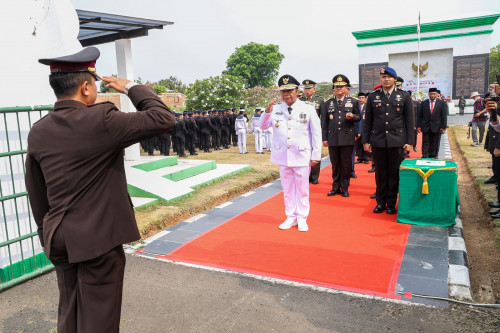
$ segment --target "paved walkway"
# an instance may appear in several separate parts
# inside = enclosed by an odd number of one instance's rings
[[[458,282],[468,283],[468,271],[466,267],[465,247],[461,247],[460,239],[461,235],[460,225],[448,228],[412,225],[398,276],[396,291],[397,295],[408,301],[442,306],[448,306],[448,302],[413,296],[403,294],[407,293],[448,298],[451,285],[456,283],[457,277],[449,275],[457,273],[449,267],[459,266],[465,267],[466,271],[459,271]],[[162,255],[167,255],[182,245],[282,191],[279,179],[192,218],[180,223],[175,226],[156,235],[147,241],[143,249],[139,250],[140,255],[153,258]],[[447,135],[442,137],[439,158],[451,158],[451,154]],[[330,163],[328,157],[322,160],[322,167],[329,167]],[[449,250],[454,251],[450,257]],[[451,250],[449,244],[453,245]]]

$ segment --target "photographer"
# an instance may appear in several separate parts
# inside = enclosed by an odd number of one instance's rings
[[[498,106],[498,102],[492,98],[486,98],[485,101],[486,103],[485,108],[490,115],[490,123],[494,130],[500,133],[500,126],[498,116],[500,110]],[[495,140],[493,154],[494,156],[493,160],[494,174],[500,174],[500,135],[498,135]],[[500,208],[500,192],[498,184],[497,187],[497,201],[493,202],[489,202],[489,206],[493,208]],[[492,218],[500,218],[500,210],[494,210],[490,211]]]

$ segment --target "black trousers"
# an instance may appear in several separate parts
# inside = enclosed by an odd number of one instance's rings
[[[329,154],[332,167],[332,180],[333,178],[332,190],[336,192],[340,191],[347,191],[350,183],[350,177],[352,170],[352,160],[353,146],[329,146]]]
[[[309,179],[309,182],[316,181],[318,181],[320,173],[321,167],[321,160],[318,164],[312,167],[311,167]]]
[[[206,150],[208,150],[210,147],[210,133],[201,133],[201,138],[200,145],[201,149]]]
[[[171,140],[170,135],[167,135],[169,136],[159,138],[159,146],[160,154],[166,156],[168,156],[170,152]]]
[[[186,148],[189,152],[192,155],[196,153],[195,146],[195,137],[193,136],[187,135],[186,138]]]
[[[423,132],[422,135],[422,157],[427,158],[437,158],[439,151],[440,140],[441,136],[441,132],[437,133],[427,132]]]
[[[500,157],[494,157],[494,156],[492,153],[493,159],[493,172],[496,178],[498,179],[497,175],[500,175]],[[499,201],[500,203],[500,185],[498,185],[496,186],[497,192],[497,201]]]
[[[88,261],[76,263],[69,263],[63,232],[58,227],[53,236],[51,246],[51,257],[49,258],[55,267],[59,291],[59,301],[57,331],[62,332],[89,332],[93,333],[100,332],[119,332],[123,285],[124,271],[126,260],[122,245],[114,248],[107,253]]]
[[[359,161],[369,161],[369,153],[365,151],[362,142],[362,137],[360,136],[355,142],[356,152],[358,162]]]
[[[181,137],[177,136],[176,139],[176,151],[179,156],[183,156],[186,154],[184,153],[185,147],[185,137]]]
[[[377,204],[382,205],[387,204],[388,207],[395,207],[397,200],[399,181],[399,168],[403,158],[403,147],[387,148],[383,148],[373,147],[372,149],[374,162],[376,166],[375,174],[376,186],[376,198]]]
[[[233,146],[237,146],[238,142],[238,138],[237,134],[235,130],[233,131],[232,129],[231,133],[232,141]]]

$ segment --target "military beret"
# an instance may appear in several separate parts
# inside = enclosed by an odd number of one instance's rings
[[[398,85],[402,85],[403,82],[404,84],[404,79],[398,76],[396,79],[395,84]]]
[[[304,87],[305,88],[311,88],[315,87],[316,84],[317,83],[312,80],[304,80],[302,83],[302,84]]]
[[[207,114],[207,111],[203,111],[201,112],[203,115]]]
[[[211,114],[212,112],[212,110],[208,110],[208,113]]]
[[[193,112],[187,112],[188,116],[194,115],[193,114]]]
[[[300,84],[293,76],[289,75],[286,74],[286,75],[281,76],[278,81],[278,85],[280,90],[284,90],[297,89]]]
[[[38,60],[38,62],[45,65],[49,65],[51,73],[67,73],[84,72],[88,72],[94,76],[98,81],[101,77],[96,73],[95,64],[100,55],[100,51],[95,47],[88,47],[74,54],[70,55],[53,58],[43,58]]]
[[[346,86],[350,87],[350,82],[348,78],[344,75],[342,74],[338,74],[334,76],[332,80],[334,86]]]
[[[429,88],[429,92],[428,90],[429,93],[434,92],[438,93],[438,89],[434,87]]]
[[[386,66],[387,67],[383,67],[380,72],[380,75],[389,75],[395,78],[396,80],[398,76],[396,72],[393,68]]]

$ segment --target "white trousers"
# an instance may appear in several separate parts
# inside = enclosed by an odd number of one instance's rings
[[[255,127],[253,131],[253,132],[255,139],[255,148],[256,152],[261,152],[263,151],[262,144],[263,139],[262,136],[262,129],[258,127]]]
[[[272,139],[273,133],[268,131],[265,131],[264,134],[264,148],[270,151],[272,146]]]
[[[238,131],[237,129],[238,140],[238,144],[239,152],[241,153],[245,153],[246,151],[246,144],[247,134],[245,129],[239,129]]]
[[[310,208],[309,199],[309,180],[310,168],[309,166],[301,167],[290,167],[279,165],[281,182],[283,190],[285,207],[285,212],[288,218],[293,218],[302,217],[306,219],[308,217]]]

